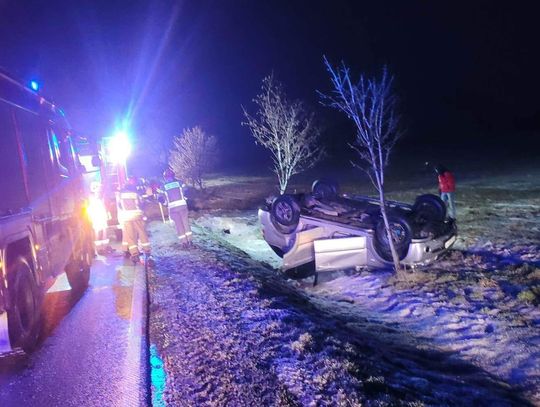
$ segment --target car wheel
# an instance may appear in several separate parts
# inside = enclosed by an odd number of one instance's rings
[[[75,293],[79,294],[85,291],[89,284],[90,270],[93,258],[93,253],[89,244],[84,244],[77,256],[67,265],[65,269],[67,278],[70,285]]]
[[[446,206],[440,197],[432,194],[425,194],[417,197],[413,206],[413,215],[416,222],[420,223],[439,222],[444,222],[446,215]]]
[[[292,233],[296,228],[299,222],[301,209],[298,203],[294,197],[288,194],[277,197],[273,202],[271,208],[271,219],[275,227],[283,233],[288,234]]]
[[[20,347],[26,352],[32,351],[37,344],[41,326],[41,311],[39,290],[30,266],[27,260],[23,257],[19,257],[9,266],[8,277],[9,291],[11,303],[10,309],[8,313],[8,324],[10,340],[12,347]]]
[[[412,238],[412,229],[410,224],[406,218],[402,215],[389,215],[388,220],[393,242],[399,258],[401,261],[407,254]],[[389,262],[393,261],[391,250],[383,218],[381,217],[375,228],[374,245],[377,254],[384,260]]]
[[[312,187],[312,193],[315,198],[320,199],[326,199],[331,200],[336,198],[339,194],[339,187],[337,182],[331,180],[325,179],[318,179],[313,182]]]

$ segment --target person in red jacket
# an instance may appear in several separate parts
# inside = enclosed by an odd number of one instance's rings
[[[448,209],[448,216],[455,220],[456,218],[456,213],[454,197],[455,193],[455,179],[452,173],[446,168],[442,165],[439,164],[435,166],[435,171],[438,176],[439,190],[441,198],[446,204]]]

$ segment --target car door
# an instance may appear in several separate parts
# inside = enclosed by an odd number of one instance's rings
[[[314,252],[316,271],[328,271],[339,270],[367,265],[367,238],[364,236],[353,236],[351,237],[335,237],[332,239],[321,239],[314,242]]]

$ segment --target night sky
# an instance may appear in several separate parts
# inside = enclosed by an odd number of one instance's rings
[[[354,134],[352,127],[338,114],[320,105],[316,90],[329,91],[330,84],[322,62],[323,53],[334,62],[344,59],[356,73],[375,74],[386,64],[395,77],[406,134],[398,147],[399,151],[445,152],[449,154],[465,151],[496,155],[504,151],[516,156],[536,156],[540,129],[540,35],[536,2],[340,1],[123,1],[52,1],[0,0],[0,66],[22,80],[38,78],[43,85],[42,92],[64,107],[73,127],[95,138],[109,134],[117,122],[128,116],[139,145],[145,140],[152,145],[166,142],[189,126],[199,125],[219,139],[224,155],[223,166],[231,162],[245,168],[253,167],[265,153],[255,146],[247,128],[241,126],[242,114],[241,105],[253,110],[251,100],[259,91],[261,79],[272,71],[284,85],[289,96],[302,99],[317,112],[331,159],[347,157],[346,144]]]

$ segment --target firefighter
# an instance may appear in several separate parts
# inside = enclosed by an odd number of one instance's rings
[[[140,199],[137,190],[137,182],[135,177],[129,177],[125,187],[119,192],[118,199],[119,213],[122,223],[123,240],[127,245],[129,253],[134,264],[140,262],[140,254],[138,245],[139,241],[146,259],[146,265],[153,266],[154,262],[151,256],[151,249],[149,240],[145,228],[143,211],[140,207]]]
[[[169,212],[169,218],[174,222],[178,238],[183,247],[186,248],[192,245],[192,232],[189,224],[188,215],[188,209],[184,191],[185,185],[176,179],[174,172],[170,169],[166,169],[163,174],[164,182],[164,193]]]

